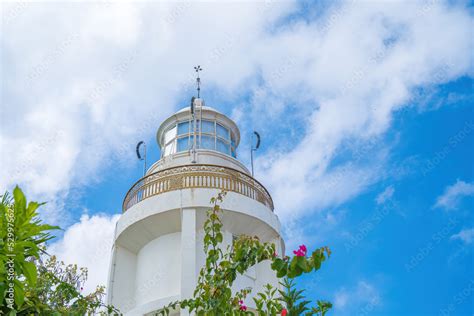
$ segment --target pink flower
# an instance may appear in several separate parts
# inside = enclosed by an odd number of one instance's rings
[[[273,257],[277,257],[278,256],[276,252],[274,252],[273,255]]]
[[[298,250],[293,251],[294,254],[299,257],[305,257],[307,253],[307,249],[305,245],[300,245]]]
[[[287,314],[287,310],[285,309],[284,308],[281,312],[281,316],[286,316]]]
[[[240,310],[245,311],[247,310],[247,307],[243,304],[243,300],[239,300]]]

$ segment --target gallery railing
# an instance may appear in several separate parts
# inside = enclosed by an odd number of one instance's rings
[[[198,165],[190,165],[174,167],[158,171],[144,177],[134,184],[125,197],[123,204],[123,212],[142,200],[156,195],[175,190],[194,188],[210,188],[224,190],[241,194],[260,202],[267,206],[273,211],[273,202],[271,197],[267,190],[257,181],[246,174],[235,169],[213,165],[196,164]]]

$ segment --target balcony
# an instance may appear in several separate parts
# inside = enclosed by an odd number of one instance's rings
[[[122,208],[124,212],[139,202],[150,197],[175,190],[198,188],[218,189],[241,194],[257,201],[265,205],[273,211],[274,208],[272,198],[266,189],[257,181],[248,175],[238,170],[227,167],[205,164],[196,164],[169,168],[155,172],[144,177],[134,184],[125,197]]]

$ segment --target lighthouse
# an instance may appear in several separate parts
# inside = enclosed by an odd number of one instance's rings
[[[245,165],[237,159],[237,150],[240,140],[240,131],[235,122],[212,107],[206,106],[198,93],[198,98],[192,98],[190,104],[163,121],[157,130],[156,137],[162,157],[148,168],[144,176],[131,186],[124,198],[121,216],[116,225],[109,275],[107,301],[126,315],[148,315],[173,301],[192,297],[200,269],[206,263],[203,248],[203,229],[206,213],[210,206],[210,199],[223,190],[228,192],[221,206],[224,238],[224,248],[240,235],[258,236],[262,242],[274,242],[278,253],[284,253],[284,243],[280,235],[280,223],[275,213],[272,199],[266,188],[253,177]],[[269,283],[278,287],[278,281],[268,262],[262,262],[250,268],[245,274],[239,275],[232,289],[253,288],[245,303],[251,309],[255,306],[251,298]],[[176,310],[173,315],[188,315],[185,311]]]

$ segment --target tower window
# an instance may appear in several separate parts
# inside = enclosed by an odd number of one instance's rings
[[[188,121],[184,122],[182,122],[178,124],[178,135],[182,135],[187,134],[191,132],[190,129],[190,125]]]
[[[220,137],[224,138],[226,140],[230,140],[229,134],[229,130],[223,126],[217,123],[217,135]]]
[[[209,149],[214,150],[215,148],[215,138],[211,136],[203,135],[201,137],[201,143],[199,148],[205,149]]]
[[[211,150],[214,150],[236,158],[236,148],[234,140],[229,129],[213,120],[197,120],[196,125],[196,132],[200,137],[197,138],[196,148]],[[164,133],[162,155],[165,156],[179,152],[190,150],[193,145],[193,131],[194,127],[192,122],[188,121],[184,121],[178,123],[170,128]]]
[[[216,122],[212,121],[203,120],[202,123],[202,133],[215,134],[215,123]]]
[[[185,136],[187,137],[178,138],[177,143],[177,152],[185,151],[190,149],[192,144],[191,142],[192,138],[193,137]]]
[[[230,155],[230,144],[225,142],[222,140],[218,138],[217,141],[217,151],[224,153],[228,155]]]

